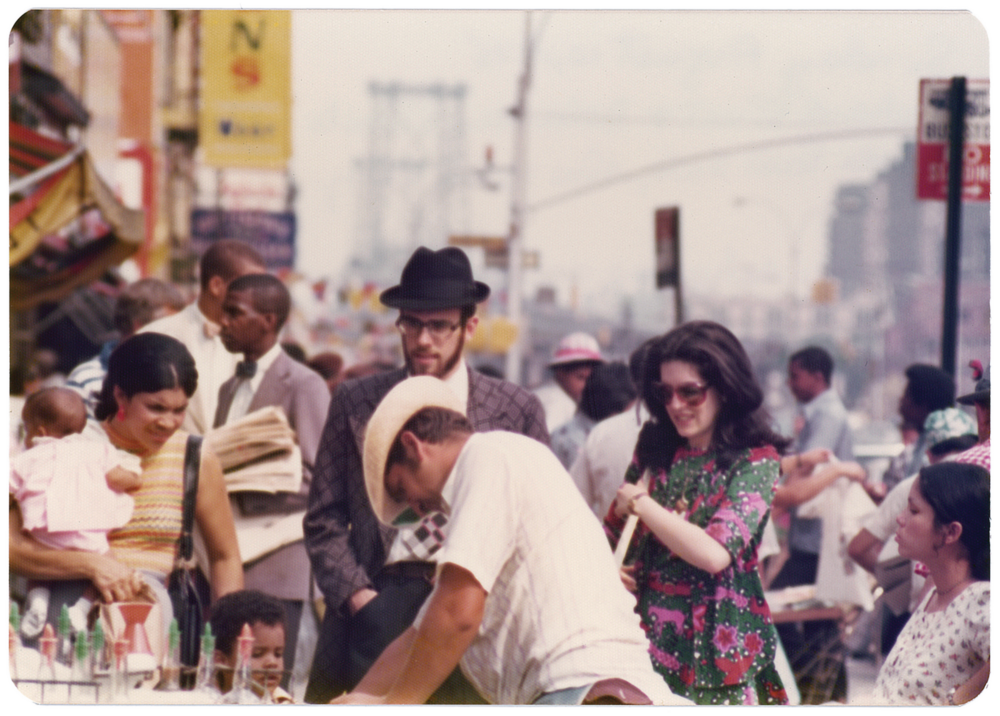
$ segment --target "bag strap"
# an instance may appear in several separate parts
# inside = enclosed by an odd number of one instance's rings
[[[178,542],[178,557],[183,560],[190,560],[193,552],[193,530],[194,516],[200,466],[202,436],[189,435],[187,440],[184,460],[183,483],[182,520],[181,533]]]

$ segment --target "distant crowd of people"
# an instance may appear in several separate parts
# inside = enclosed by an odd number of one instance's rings
[[[801,348],[788,360],[788,386],[800,407],[790,437],[777,432],[747,352],[733,332],[713,321],[689,321],[644,342],[623,362],[607,361],[593,336],[575,332],[560,340],[549,361],[553,382],[533,391],[469,365],[465,349],[478,327],[477,306],[491,294],[459,248],[417,249],[381,302],[395,311],[404,364],[348,366],[332,351],[311,356],[281,338],[292,307],[290,293],[253,248],[222,239],[201,256],[199,297],[187,306],[170,284],[147,278],[123,288],[114,306],[117,337],[63,380],[34,385],[23,406],[24,449],[11,458],[9,565],[24,582],[19,637],[31,648],[66,606],[75,632],[88,630],[104,602],[152,601],[163,645],[175,610],[167,588],[183,530],[186,474],[195,469],[196,552],[222,692],[232,690],[241,637],[256,640],[250,670],[274,703],[788,704],[846,700],[845,646],[838,620],[775,620],[771,602],[778,591],[809,586],[817,600],[853,605],[867,615],[881,664],[874,694],[880,703],[963,704],[980,694],[989,676],[989,370],[976,365],[975,390],[956,402],[954,379],[934,366],[913,364],[899,405],[905,449],[884,475],[870,475],[854,456],[848,412],[833,387],[833,357],[818,345]],[[287,419],[302,463],[298,490],[229,490],[220,458],[195,438],[275,407]],[[833,654],[833,671],[817,669],[817,654]]]

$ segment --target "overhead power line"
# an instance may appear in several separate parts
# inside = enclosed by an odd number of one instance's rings
[[[720,148],[703,151],[650,164],[557,194],[529,205],[527,210],[532,213],[612,186],[630,181],[645,175],[734,154],[771,149],[791,145],[836,141],[902,133],[913,134],[913,127],[885,127],[860,129],[797,135],[764,141],[758,140]]]

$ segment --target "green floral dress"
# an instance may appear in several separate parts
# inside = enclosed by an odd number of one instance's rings
[[[727,471],[717,469],[714,454],[683,447],[678,450],[670,471],[652,472],[649,493],[658,503],[680,513],[721,543],[732,557],[731,565],[715,575],[693,566],[673,554],[640,521],[634,544],[638,598],[637,610],[649,639],[652,664],[674,692],[701,704],[786,704],[788,698],[774,664],[777,637],[759,577],[757,550],[767,520],[779,472],[779,456],[771,446],[745,450]],[[614,516],[613,506],[604,524],[610,540],[616,543],[624,522]],[[625,480],[636,482],[641,468],[634,459]]]

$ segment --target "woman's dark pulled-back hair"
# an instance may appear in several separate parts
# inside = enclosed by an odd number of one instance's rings
[[[920,471],[917,483],[919,491],[934,511],[936,526],[940,527],[958,521],[962,526],[960,541],[968,552],[973,579],[989,581],[989,533],[990,503],[989,472],[978,465],[955,462],[942,462],[925,468]]]
[[[637,446],[640,463],[645,467],[669,469],[677,449],[686,442],[678,433],[654,387],[660,380],[660,370],[663,363],[675,360],[692,364],[709,387],[714,388],[719,397],[719,409],[714,428],[711,447],[715,452],[717,465],[724,470],[728,469],[744,449],[773,445],[781,454],[791,441],[771,430],[769,417],[763,406],[764,395],[753,373],[751,362],[740,342],[733,333],[720,324],[709,321],[691,321],[675,328],[650,344],[644,361],[640,393],[653,418],[642,429]]]
[[[180,341],[159,333],[147,332],[134,335],[121,342],[112,353],[109,359],[108,368],[95,411],[95,417],[99,420],[104,420],[114,415],[118,408],[114,396],[114,388],[118,387],[130,398],[139,393],[154,393],[166,389],[181,388],[189,399],[197,387],[198,374],[193,357]]]

